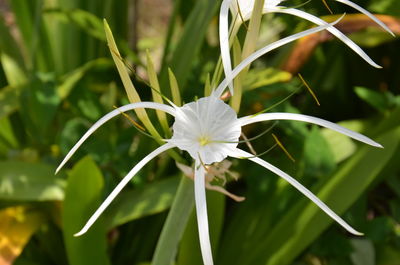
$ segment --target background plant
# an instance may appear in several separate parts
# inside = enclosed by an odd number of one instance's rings
[[[126,118],[117,119],[95,134],[68,165],[74,167],[54,177],[54,169],[69,149],[93,122],[116,106],[124,105],[128,100],[107,47],[101,18],[107,18],[121,53],[139,77],[132,74],[132,79],[143,100],[151,98],[151,89],[141,79],[148,80],[146,73],[146,48],[159,71],[160,88],[165,95],[170,96],[168,68],[174,73],[184,101],[189,102],[197,95],[202,95],[204,86],[213,71],[219,56],[216,16],[220,2],[208,0],[163,2],[163,8],[150,9],[147,1],[79,1],[13,0],[1,2],[0,34],[1,73],[0,108],[0,263],[13,264],[149,264],[182,175],[169,155],[162,156],[143,169],[87,236],[77,239],[71,237],[104,197],[139,159],[158,144],[138,132]],[[321,106],[317,106],[306,90],[302,90],[273,109],[279,111],[299,112],[332,120],[372,137],[385,146],[385,150],[374,150],[327,131],[293,122],[281,122],[273,130],[296,160],[292,162],[277,147],[264,157],[299,179],[330,206],[367,235],[362,238],[352,238],[308,201],[277,177],[247,163],[234,163],[230,170],[240,173],[241,178],[228,184],[228,190],[247,198],[244,202],[237,203],[215,192],[208,192],[209,212],[215,264],[399,264],[400,187],[398,159],[399,155],[399,112],[398,41],[366,23],[364,17],[348,15],[340,25],[385,69],[379,70],[371,68],[337,41],[331,41],[329,37],[310,38],[279,50],[255,63],[244,81],[244,94],[240,112],[243,116],[270,107],[297,89],[301,83],[295,75],[300,71],[318,96]],[[181,243],[176,246],[177,264],[201,264],[195,219],[189,199],[186,212],[189,217]],[[263,19],[259,44],[305,29],[311,25],[290,16],[271,16]],[[382,18],[397,35],[400,30],[397,18],[400,8],[395,0],[356,2],[373,12],[390,15]],[[314,1],[302,7],[330,20],[328,11],[322,2]],[[262,147],[275,142],[268,133],[253,144],[257,152],[263,152]],[[352,12],[333,2],[328,2],[334,13]],[[257,131],[267,129],[267,125],[244,132],[250,137]],[[166,30],[149,36],[153,28]],[[243,41],[246,31],[243,27],[238,40]],[[157,121],[155,113],[149,112],[151,120]],[[297,56],[311,52],[306,59]],[[162,133],[161,125],[155,123],[157,130]],[[311,50],[305,43],[315,44]]]

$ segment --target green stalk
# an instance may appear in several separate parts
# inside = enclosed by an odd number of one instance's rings
[[[255,0],[252,14],[250,20],[248,29],[242,51],[242,61],[255,51],[258,39],[261,22],[263,8],[264,4],[264,0]],[[250,65],[241,71],[242,72],[237,76],[235,86],[239,87],[238,91],[235,92],[232,98],[231,105],[235,110],[237,112],[239,112],[240,105],[242,94],[242,85],[243,80],[249,69]]]
[[[242,90],[242,81],[240,78],[236,78],[235,80],[234,78],[234,94],[231,99],[230,103],[231,107],[235,110],[236,113],[238,113],[240,109]],[[242,53],[239,41],[237,37],[235,37],[233,43],[232,49],[233,59],[233,65],[236,66],[242,61],[241,53],[242,55]],[[241,96],[236,96],[236,95],[240,95]]]
[[[183,235],[186,225],[194,207],[194,196],[193,181],[185,176],[182,176],[177,192],[159,238],[153,258],[152,265],[170,265],[174,263],[179,243]]]

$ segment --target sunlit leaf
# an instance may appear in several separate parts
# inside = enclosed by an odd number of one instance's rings
[[[245,89],[250,90],[269,85],[274,83],[285,82],[289,81],[292,77],[290,73],[276,69],[272,68],[267,68],[265,69],[254,69],[250,70],[246,76],[246,78],[244,81],[244,85]]]
[[[27,207],[17,206],[0,210],[0,265],[11,265],[13,262],[20,254],[30,238],[40,226],[45,219],[41,213]]]
[[[62,178],[54,176],[55,167],[39,163],[30,163],[18,161],[13,161],[0,161],[0,199],[16,201],[37,201],[60,200],[64,199],[64,192],[65,182]]]

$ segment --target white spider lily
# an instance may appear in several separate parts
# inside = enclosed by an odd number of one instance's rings
[[[287,181],[312,201],[348,231],[356,235],[361,235],[306,188],[287,174],[265,161],[237,148],[242,127],[252,123],[275,120],[292,120],[306,122],[331,129],[372,146],[380,147],[382,146],[367,137],[330,122],[321,119],[299,114],[281,113],[268,113],[238,118],[234,110],[220,99],[221,94],[231,80],[223,80],[219,87],[208,97],[201,98],[197,101],[188,103],[181,107],[167,105],[151,102],[132,103],[121,107],[105,115],[91,127],[70,151],[57,169],[57,173],[80,146],[92,133],[109,120],[118,115],[129,110],[144,108],[160,110],[172,115],[175,119],[173,126],[173,137],[167,140],[165,144],[159,147],[145,157],[132,168],[89,219],[82,229],[75,236],[83,235],[93,224],[135,174],[152,159],[163,152],[175,147],[188,152],[195,162],[194,178],[195,198],[198,228],[202,255],[204,264],[212,265],[213,261],[209,236],[205,186],[206,165],[221,161],[228,157],[241,158],[247,158],[273,172]],[[250,56],[240,65],[232,71],[234,77],[242,69],[264,53],[285,44],[291,40],[326,29],[326,24],[283,39],[277,44],[269,45]]]
[[[225,74],[228,78],[232,73],[230,53],[228,15],[230,9],[231,11],[234,22],[232,29],[233,34],[235,34],[241,23],[249,19],[250,19],[252,12],[255,0],[224,0],[221,5],[219,21],[219,32],[221,55]],[[297,9],[284,7],[278,5],[284,1],[278,0],[265,0],[263,8],[263,13],[283,13],[293,15],[309,21],[317,25],[327,25],[327,22],[311,14]],[[377,64],[356,44],[340,31],[331,25],[327,30],[338,38],[373,67],[380,68],[382,67]],[[385,30],[394,36],[394,33],[382,22],[369,12],[358,5],[348,0],[334,0],[349,6],[366,15],[370,18]],[[230,84],[230,91],[233,95],[233,90]]]

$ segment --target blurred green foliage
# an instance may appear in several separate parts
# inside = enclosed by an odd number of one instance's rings
[[[91,213],[133,165],[157,146],[157,142],[139,133],[125,118],[114,119],[93,135],[68,164],[70,168],[55,176],[54,170],[61,159],[93,122],[112,109],[129,102],[107,47],[102,18],[107,18],[121,53],[135,72],[131,77],[143,100],[151,99],[151,90],[145,82],[146,48],[154,61],[163,95],[170,95],[170,75],[174,74],[184,102],[202,95],[207,76],[213,72],[219,57],[217,37],[217,13],[220,2],[214,0],[166,1],[155,11],[153,1],[103,0],[10,0],[0,2],[0,212],[0,261],[16,265],[89,264],[150,264],[163,226],[178,189],[183,174],[176,168],[174,160],[166,154],[149,163],[120,195],[88,234],[80,238],[73,237]],[[338,122],[351,129],[364,133],[384,145],[385,149],[376,149],[358,144],[339,134],[295,122],[280,122],[273,130],[297,161],[292,163],[278,148],[270,152],[264,158],[297,178],[337,212],[366,235],[359,239],[348,235],[312,203],[275,175],[245,161],[234,161],[231,170],[240,174],[240,180],[227,183],[227,190],[247,198],[241,204],[212,191],[207,193],[212,245],[216,264],[266,264],[270,265],[307,264],[398,265],[400,260],[400,118],[400,63],[399,40],[369,29],[351,33],[355,41],[368,47],[367,51],[384,69],[372,69],[337,40],[320,44],[300,70],[318,96],[322,106],[317,106],[307,91],[302,90],[272,110],[305,113]],[[268,108],[298,89],[300,83],[294,74],[281,70],[294,46],[289,45],[257,61],[244,80],[244,93],[240,116]],[[170,252],[178,255],[176,264],[202,264],[192,201],[188,200],[176,228],[177,237],[170,240]],[[266,38],[260,38],[260,44],[311,26],[293,17],[277,15],[263,19],[263,30],[269,30],[268,24],[277,25]],[[392,16],[393,28],[400,27],[399,1],[395,0],[364,0],[356,2],[371,11]],[[274,143],[272,136],[268,134],[252,143],[257,152],[262,152]],[[301,7],[322,16],[329,14],[321,2],[316,1]],[[245,134],[250,137],[260,130],[264,130],[270,125],[259,125],[246,128]],[[335,13],[350,12],[340,4],[328,2]],[[167,12],[169,19],[153,20]],[[156,113],[149,112],[150,120],[156,121]],[[13,234],[11,227],[18,227],[19,234]],[[156,28],[157,35],[146,34]],[[241,31],[238,37],[242,41],[245,33]],[[154,122],[160,133],[162,126]]]

